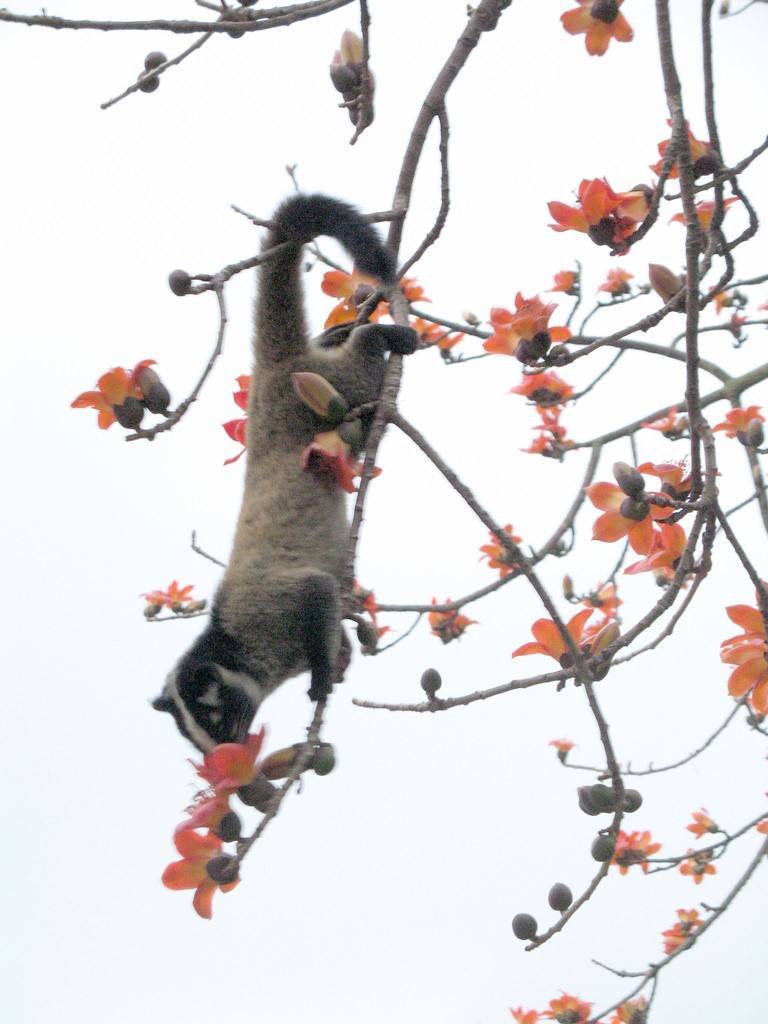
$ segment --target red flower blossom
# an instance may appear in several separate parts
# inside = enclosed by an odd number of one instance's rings
[[[452,333],[438,324],[427,321],[421,318],[412,318],[409,325],[417,332],[423,345],[428,346],[436,346],[442,351],[448,351],[461,341],[465,336],[463,332]]]
[[[574,389],[564,381],[553,371],[524,375],[520,384],[510,389],[510,393],[523,395],[541,408],[565,404],[574,393]]]
[[[325,273],[321,285],[323,293],[342,300],[331,311],[323,325],[328,328],[353,321],[357,318],[358,307],[377,286],[374,279],[355,270],[350,274],[340,270],[332,270]],[[387,312],[388,306],[386,302],[380,302],[369,318],[374,322]]]
[[[186,810],[190,816],[176,827],[174,834],[176,835],[182,832],[204,828],[214,832],[230,809],[228,793],[212,794],[208,791],[202,791],[194,803]]]
[[[518,648],[512,653],[512,657],[525,656],[535,654],[543,654],[553,658],[563,667],[569,667],[573,662],[565,641],[558,628],[551,619],[542,618],[534,622],[531,630],[536,641],[527,643]],[[581,646],[585,624],[592,614],[594,609],[588,608],[578,612],[566,623],[566,629],[577,649]],[[584,650],[585,656],[589,652]]]
[[[516,1009],[510,1009],[510,1012],[516,1024],[536,1024],[541,1019],[537,1010],[525,1010],[520,1007]]]
[[[696,853],[689,851],[693,854],[685,861],[680,865],[680,873],[686,876],[690,876],[697,885],[703,881],[705,875],[712,875],[716,873],[716,867],[711,862],[713,855],[711,851],[703,851]]]
[[[670,954],[686,942],[694,930],[701,926],[703,922],[696,909],[686,911],[678,908],[677,913],[679,919],[672,928],[665,930],[662,934],[665,939],[664,948],[665,954]]]
[[[135,384],[131,373],[120,367],[115,367],[103,374],[97,381],[97,390],[84,392],[77,396],[71,403],[71,408],[95,408],[98,412],[97,422],[99,429],[106,430],[117,420],[113,410],[115,406],[122,405],[127,397],[142,398],[141,393]]]
[[[733,438],[746,431],[751,421],[755,419],[761,422],[765,422],[765,418],[760,411],[762,407],[755,405],[751,405],[744,408],[735,408],[726,413],[725,420],[713,427],[713,431],[725,431],[727,437]]]
[[[747,605],[736,605],[725,608],[729,618],[743,629],[743,633],[722,641],[720,649],[720,661],[737,666],[728,678],[728,690],[730,695],[738,699],[751,692],[750,703],[758,714],[768,714],[768,645],[763,617],[758,609]]]
[[[670,439],[676,439],[682,436],[689,425],[686,415],[678,415],[677,407],[671,407],[666,415],[655,420],[643,423],[642,426],[647,429],[656,430],[660,432],[666,437]],[[638,467],[642,473],[646,471]]]
[[[475,620],[470,619],[456,610],[446,612],[429,612],[428,617],[432,634],[436,636],[445,644],[461,637],[468,626],[472,624],[477,624]],[[432,604],[438,604],[437,600],[433,596]],[[450,603],[451,598],[447,598],[445,603]]]
[[[578,0],[579,7],[561,14],[561,21],[565,30],[572,35],[585,34],[585,46],[589,54],[599,56],[604,55],[612,38],[619,42],[630,42],[633,38],[633,30],[619,10],[624,0]]]
[[[313,441],[303,450],[301,457],[301,467],[312,472],[319,477],[329,479],[348,493],[354,493],[357,489],[353,480],[363,472],[363,466],[352,457],[350,446],[341,437],[337,430],[333,430],[316,434]],[[375,467],[373,476],[379,475],[381,470]]]
[[[610,1024],[646,1024],[648,1003],[645,997],[641,996],[638,998],[626,1001],[619,1006]]]
[[[247,417],[242,417],[223,423],[222,427],[230,438],[243,446],[240,452],[235,456],[225,460],[224,465],[233,464],[246,452],[247,430]],[[236,378],[238,390],[233,393],[233,399],[241,410],[247,410],[251,380],[251,375],[241,375]]]
[[[719,827],[711,817],[706,809],[702,808],[697,812],[693,812],[693,822],[685,827],[700,839],[704,835],[708,833],[714,834],[720,831]]]
[[[556,302],[544,305],[537,295],[526,300],[519,291],[515,299],[515,313],[503,307],[496,307],[491,310],[490,319],[494,332],[484,343],[485,350],[491,353],[524,356],[532,361],[545,355],[551,342],[564,342],[572,336],[568,327],[548,327],[548,321],[557,307]],[[528,343],[521,349],[521,342]]]
[[[634,275],[618,267],[609,270],[606,279],[598,288],[598,292],[606,292],[614,296],[616,296],[629,293],[630,289],[628,282],[634,278]]]
[[[496,536],[491,532],[489,543],[480,547],[481,555],[481,561],[487,559],[489,568],[498,570],[500,578],[504,578],[520,567],[514,561],[510,561],[509,555]],[[511,523],[503,526],[503,531],[516,544],[520,542],[522,538],[513,534]]]
[[[668,524],[662,523],[654,532],[651,548],[647,557],[625,568],[624,574],[636,574],[648,571],[655,571],[666,568],[675,570],[687,543],[687,538],[684,528],[678,524]]]
[[[194,585],[188,585],[182,588],[174,579],[165,590],[157,590],[141,594],[147,601],[148,605],[166,607],[173,611],[178,612],[195,600],[191,595]]]
[[[558,753],[567,754],[575,745],[572,741],[564,739],[557,739],[549,742],[549,745],[555,747]]]
[[[705,233],[709,230],[715,210],[715,202],[709,200],[696,203],[696,209],[697,217],[700,229]],[[674,222],[678,222],[685,225],[685,216],[684,212],[679,212],[670,219],[670,223]],[[724,212],[727,212],[728,207],[739,200],[736,196],[723,201]]]
[[[543,1012],[542,1016],[547,1019],[556,1021],[560,1024],[587,1024],[593,1003],[586,1003],[572,995],[564,993],[560,998],[549,1001],[549,1010]]]
[[[713,173],[721,163],[719,159],[709,143],[698,139],[694,135],[686,122],[686,127],[690,148],[690,153],[695,177]],[[658,143],[658,150],[661,158],[656,164],[651,166],[651,170],[660,176],[665,155],[671,140],[666,140]],[[676,160],[672,165],[667,179],[677,179],[680,171]],[[666,122],[671,127],[672,123],[671,119]]]
[[[573,447],[574,442],[567,438],[567,429],[558,422],[562,410],[558,405],[550,408],[536,406],[542,421],[532,428],[540,434],[528,448],[520,449],[525,452],[536,454],[561,460],[565,451]]]
[[[222,845],[221,840],[211,833],[202,835],[194,831],[180,831],[174,837],[174,844],[183,859],[168,865],[162,875],[162,882],[168,888],[174,890],[194,889],[193,906],[198,915],[207,919],[212,918],[212,898],[217,889],[227,893],[238,884],[238,880],[222,885],[215,882],[207,873],[206,866],[209,860],[221,852]]]
[[[611,863],[617,865],[622,875],[626,874],[632,865],[639,864],[643,872],[647,873],[648,869],[647,858],[661,849],[661,844],[651,842],[651,833],[647,831],[642,832],[634,831],[630,833],[619,831],[616,841],[614,855]]]
[[[549,213],[557,223],[549,226],[557,231],[575,230],[586,233],[595,244],[611,246],[614,254],[625,254],[629,249],[626,239],[633,234],[638,224],[648,214],[650,190],[644,186],[628,192],[617,193],[612,190],[607,181],[603,179],[583,179],[578,190],[578,206],[574,207],[555,201],[548,203]]]
[[[577,295],[579,287],[579,274],[574,271],[559,271],[554,276],[553,286],[547,291],[554,292],[562,292],[568,295]]]
[[[674,513],[674,509],[657,506],[641,499],[630,498],[618,485],[605,482],[599,482],[586,487],[585,492],[592,503],[604,513],[593,523],[593,539],[605,542],[613,542],[626,536],[631,547],[639,554],[648,555],[652,548],[654,532],[653,521],[667,518]],[[631,517],[624,513],[630,511]]]
[[[258,733],[249,735],[244,743],[224,743],[216,746],[204,756],[203,763],[195,765],[198,775],[214,788],[215,795],[228,794],[253,781],[259,770],[256,762],[264,739],[265,731],[263,726]]]
[[[581,602],[584,606],[598,610],[608,619],[616,618],[618,614],[618,607],[623,602],[618,598],[615,584],[610,583],[606,584],[598,584],[595,590],[586,597]]]

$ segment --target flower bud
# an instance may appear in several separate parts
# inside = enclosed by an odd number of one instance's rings
[[[260,767],[261,773],[267,780],[275,780],[287,778],[291,774],[302,746],[301,744],[295,744],[288,747],[279,749],[271,753],[262,761]]]
[[[168,279],[168,283],[171,290],[176,296],[183,296],[189,293],[192,284],[190,275],[184,270],[177,269],[170,273]]]
[[[622,809],[627,813],[633,813],[639,809],[643,802],[643,798],[640,792],[635,789],[627,789],[624,793],[622,805]]]
[[[167,62],[167,57],[164,53],[157,51],[153,51],[146,56],[144,62],[145,69],[148,71],[154,70],[161,65]]]
[[[465,322],[471,326],[476,327],[480,324],[480,320],[475,313],[469,310],[462,311],[462,317]]]
[[[378,633],[375,627],[363,619],[357,625],[356,635],[362,647],[375,652],[378,642]]]
[[[142,612],[147,619],[151,619],[158,615],[161,610],[162,605],[156,604],[147,604]]]
[[[665,303],[669,302],[673,297],[679,293],[684,284],[683,278],[673,273],[670,269],[663,265],[657,264],[649,264],[648,271],[650,285],[653,289]]]
[[[646,501],[638,500],[628,497],[622,502],[619,512],[624,518],[639,522],[643,521],[649,513],[650,507]]]
[[[342,441],[350,447],[353,451],[357,452],[363,447],[364,437],[362,422],[359,417],[355,419],[343,422],[339,426],[337,431]]]
[[[207,601],[204,599],[193,601],[186,605],[182,612],[187,615],[199,613],[205,609],[207,605]]]
[[[593,638],[590,644],[589,653],[592,656],[599,654],[620,636],[620,628],[618,622],[612,620],[603,627]]]
[[[295,392],[301,401],[320,417],[334,424],[340,423],[349,408],[348,403],[333,387],[327,380],[318,374],[306,371],[291,373],[291,381]]]
[[[550,349],[547,356],[547,361],[549,365],[560,367],[567,365],[572,361],[573,357],[571,352],[564,344],[557,344]]]
[[[315,752],[311,766],[317,776],[324,776],[329,774],[335,768],[336,760],[335,749],[330,743],[321,743]]]
[[[536,920],[532,915],[525,913],[519,913],[513,918],[512,925],[512,929],[514,934],[518,939],[525,940],[533,939],[536,935],[538,926]]]
[[[363,43],[361,37],[351,30],[347,28],[343,33],[341,39],[341,57],[344,64],[358,64],[362,62],[363,58]]]
[[[274,795],[278,792],[277,788],[262,775],[257,775],[252,782],[238,789],[238,796],[243,803],[263,813],[268,810]]]
[[[566,911],[573,901],[573,896],[572,892],[568,886],[562,883],[556,883],[551,888],[548,895],[548,902],[551,908],[562,913]]]
[[[334,61],[330,66],[329,71],[331,80],[334,87],[337,91],[343,94],[353,91],[359,84],[359,77],[357,71],[354,66],[340,63],[341,58],[339,54],[339,62]]]
[[[746,430],[744,433],[745,440],[744,441],[745,445],[752,448],[758,448],[763,444],[764,438],[764,432],[763,423],[759,418],[755,417],[748,422]]]
[[[598,783],[589,787],[589,798],[593,805],[598,808],[598,812],[609,813],[614,811],[616,807],[616,795],[613,788],[603,784]]]
[[[434,700],[436,692],[440,689],[442,682],[440,673],[435,668],[428,668],[422,674],[420,682],[421,687],[428,696],[430,700]]]
[[[622,461],[618,461],[613,464],[612,471],[615,479],[620,488],[628,495],[633,498],[638,498],[645,492],[645,482],[643,476],[637,469]]]
[[[170,394],[155,370],[148,366],[141,366],[134,374],[135,382],[143,396],[145,405],[150,412],[157,414],[167,414],[170,401]]]
[[[593,842],[591,848],[591,855],[593,859],[599,862],[604,862],[610,860],[613,856],[615,849],[615,841],[613,837],[608,835],[598,835]]]
[[[577,788],[578,799],[578,803],[581,810],[588,815],[593,816],[599,815],[601,811],[595,804],[591,797],[591,787],[587,786],[582,786]]]
[[[121,404],[112,407],[115,416],[119,424],[126,429],[136,429],[140,426],[144,413],[144,408],[141,402],[136,398],[132,396],[127,396]]]
[[[140,91],[147,93],[154,92],[160,85],[160,79],[157,75],[153,75],[142,80],[142,76],[146,75],[147,71],[143,71],[136,77],[139,82],[138,87]]]
[[[563,595],[566,600],[570,601],[575,597],[573,586],[572,576],[565,574],[562,580],[562,589]]]
[[[220,854],[210,859],[206,864],[206,871],[211,879],[221,885],[229,884],[237,880],[239,872],[239,865],[237,861],[233,856],[226,854]]]
[[[619,5],[616,0],[594,0],[589,11],[591,17],[607,24],[613,23],[618,15],[618,9]]]
[[[222,818],[214,832],[223,841],[228,843],[237,841],[240,837],[241,833],[241,821],[237,813],[233,811],[228,811]]]

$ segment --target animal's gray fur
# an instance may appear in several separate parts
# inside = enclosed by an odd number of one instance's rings
[[[204,752],[220,742],[243,740],[261,700],[285,680],[310,668],[312,675],[310,696],[316,700],[329,691],[335,672],[348,656],[348,644],[341,628],[340,588],[348,531],[344,493],[332,479],[302,469],[301,454],[317,433],[330,427],[297,398],[291,383],[291,373],[310,370],[326,378],[353,408],[378,398],[385,373],[387,349],[408,353],[416,347],[417,337],[411,329],[371,324],[328,332],[310,344],[306,330],[300,274],[302,244],[319,234],[332,235],[345,245],[359,269],[391,285],[394,279],[394,257],[355,208],[326,196],[296,196],[289,199],[275,212],[264,249],[289,243],[273,258],[260,265],[256,314],[253,373],[249,391],[246,474],[243,501],[230,560],[212,607],[210,624],[172,671],[154,707],[172,712],[181,731]]]

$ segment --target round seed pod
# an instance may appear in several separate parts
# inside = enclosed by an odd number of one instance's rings
[[[152,51],[145,57],[144,64],[146,71],[150,71],[167,62],[167,56],[163,53],[159,51]]]
[[[624,793],[623,802],[622,806],[624,811],[628,813],[633,813],[639,809],[643,802],[643,798],[640,792],[635,789],[627,789]]]
[[[220,854],[210,859],[206,864],[206,870],[210,878],[221,885],[228,884],[235,881],[238,877],[239,871],[239,865],[235,858],[227,854]]]
[[[615,841],[613,837],[608,835],[598,835],[593,842],[591,848],[591,854],[594,859],[599,862],[604,862],[610,860],[613,856],[615,848]]]
[[[127,396],[122,404],[113,406],[113,411],[118,423],[127,430],[136,429],[140,426],[144,413],[144,406],[138,399],[132,396]]]
[[[590,787],[590,798],[593,804],[602,812],[606,813],[614,811],[616,807],[616,796],[614,791],[611,787],[598,783]]]
[[[422,674],[420,682],[421,687],[430,699],[434,699],[436,692],[440,689],[442,682],[440,673],[435,668],[428,668]]]
[[[315,752],[312,763],[312,768],[317,775],[322,776],[329,774],[334,768],[336,764],[336,759],[334,747],[328,743],[322,743]]]
[[[562,883],[556,883],[551,888],[548,895],[548,902],[551,908],[559,912],[563,912],[567,910],[573,901],[573,895],[571,889],[566,885]]]
[[[192,284],[190,275],[185,271],[180,269],[176,269],[169,274],[168,281],[169,286],[174,294],[178,296],[183,296],[189,293]]]
[[[537,924],[536,920],[532,915],[525,913],[519,913],[513,918],[512,925],[512,929],[514,934],[518,939],[527,940],[534,938],[537,932]]]
[[[225,842],[235,842],[240,838],[241,832],[241,821],[237,813],[233,811],[229,811],[222,819],[218,826],[215,830],[215,834]]]
[[[593,802],[591,796],[591,787],[587,786],[582,786],[577,789],[579,808],[585,813],[591,816],[595,816],[601,813],[600,809]]]
[[[270,803],[278,789],[263,776],[257,776],[252,782],[239,788],[237,792],[240,799],[243,803],[254,808],[263,813],[267,811]]]

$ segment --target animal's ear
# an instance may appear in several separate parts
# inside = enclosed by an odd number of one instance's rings
[[[173,706],[173,702],[171,698],[161,694],[150,703],[155,710],[169,712]]]

